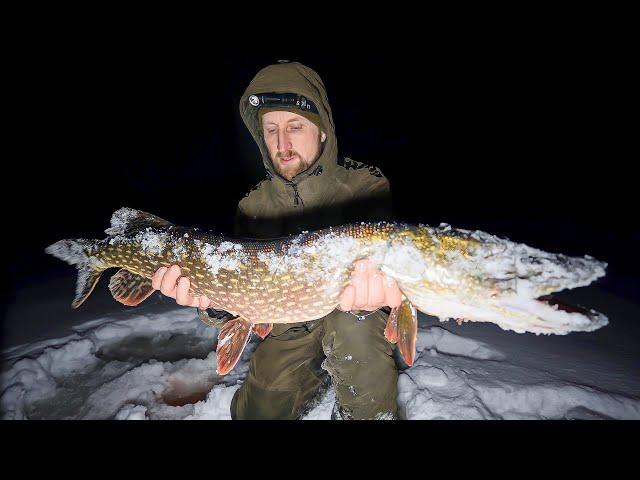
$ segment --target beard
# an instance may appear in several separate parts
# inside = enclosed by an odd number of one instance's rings
[[[272,159],[272,163],[276,172],[290,182],[295,176],[309,168],[316,160],[310,161],[301,157],[294,149],[282,152],[278,152],[275,159]],[[291,159],[285,162],[282,160],[290,158]]]

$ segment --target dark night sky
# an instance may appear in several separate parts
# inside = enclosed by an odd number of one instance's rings
[[[315,69],[325,81],[333,111],[341,153],[381,168],[391,182],[398,219],[435,225],[445,221],[458,228],[476,228],[550,251],[576,255],[589,254],[610,263],[608,287],[630,298],[636,293],[638,260],[634,252],[640,237],[635,207],[636,183],[624,162],[630,158],[624,145],[631,134],[631,125],[619,115],[629,94],[627,70],[615,55],[595,42],[560,37],[443,39],[424,45],[353,48],[325,47],[307,51],[286,47],[222,50],[202,44],[160,42],[150,38],[133,42],[115,42],[108,38],[80,39],[62,34],[38,40],[16,55],[15,86],[11,91],[12,139],[18,147],[11,160],[5,158],[5,225],[11,225],[8,293],[72,269],[42,252],[44,247],[62,238],[102,237],[112,212],[123,206],[145,210],[179,224],[230,232],[237,201],[263,176],[259,153],[238,114],[238,99],[257,70],[281,58],[300,61]]]

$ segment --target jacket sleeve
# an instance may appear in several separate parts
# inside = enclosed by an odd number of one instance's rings
[[[240,237],[250,237],[251,235],[248,215],[243,211],[241,203],[239,203],[236,212],[234,224],[234,235]]]
[[[369,207],[365,212],[366,220],[371,221],[392,221],[394,216],[393,208],[392,195],[389,180],[385,177],[381,177],[379,181],[372,186],[367,196]]]
[[[366,173],[366,177],[360,177],[360,181],[354,184],[353,198],[346,204],[345,209],[346,218],[351,222],[355,222],[364,221],[368,222],[383,221],[392,221],[394,216],[392,198],[390,184],[386,177],[382,176],[373,176]]]

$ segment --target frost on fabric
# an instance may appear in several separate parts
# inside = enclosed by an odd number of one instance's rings
[[[374,420],[395,420],[396,418],[393,413],[389,412],[381,412],[377,414],[376,414],[374,418]]]

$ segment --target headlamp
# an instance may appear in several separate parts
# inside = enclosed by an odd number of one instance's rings
[[[251,95],[247,98],[250,104],[258,109],[263,107],[270,108],[296,108],[303,111],[319,114],[318,110],[315,104],[304,96],[291,93],[263,93]]]

